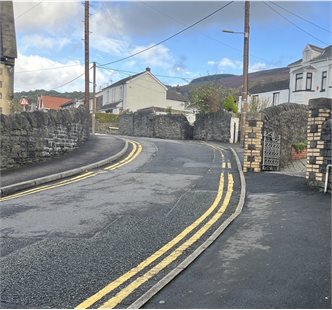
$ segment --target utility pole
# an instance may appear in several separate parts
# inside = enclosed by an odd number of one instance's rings
[[[85,28],[84,35],[84,40],[85,60],[85,99],[84,101],[85,107],[89,109],[89,1],[85,0],[85,9],[84,30]]]
[[[92,119],[92,134],[95,134],[96,124],[95,118],[96,110],[96,62],[93,62],[93,102]]]
[[[250,29],[249,22],[250,4],[249,0],[245,1],[244,25],[244,39],[243,62],[243,78],[242,99],[241,122],[241,142],[244,147],[245,139],[245,131],[246,115],[248,111],[248,101],[247,103],[248,97],[248,66],[249,62],[248,58],[249,54],[249,33]]]

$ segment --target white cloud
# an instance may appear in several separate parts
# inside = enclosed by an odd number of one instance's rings
[[[76,78],[84,72],[84,66],[79,61],[73,60],[65,62],[57,62],[47,58],[36,55],[31,55],[29,56],[19,53],[15,67],[15,84],[14,82],[15,91],[42,89],[49,90],[57,88],[56,90],[60,92],[71,91],[84,91],[84,75],[66,86],[59,88],[58,87]],[[97,82],[98,86],[107,83],[115,73],[111,71],[101,70],[97,69]],[[51,70],[39,70],[42,69],[46,69],[48,68],[55,68]],[[92,70],[90,73],[90,80],[92,80]]]
[[[249,69],[248,67],[249,72],[255,72],[265,70],[274,68],[272,66],[268,66],[264,63],[259,62],[257,63],[256,63],[249,65]]]
[[[44,36],[40,34],[33,34],[31,35],[27,35],[23,37],[22,38],[20,42],[20,46],[23,51],[25,51],[31,48],[36,48],[42,50],[54,50],[58,51],[60,50],[65,46],[71,42],[68,38],[60,37],[56,37]]]

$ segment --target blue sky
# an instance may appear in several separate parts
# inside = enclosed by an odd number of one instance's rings
[[[129,59],[97,69],[97,90],[130,75],[143,71],[148,67],[164,83],[170,85],[185,84],[194,78],[210,74],[225,73],[242,75],[242,65],[243,35],[223,33],[222,28],[242,32],[243,26],[244,2],[198,1],[148,1],[144,2],[134,1],[90,1],[90,62],[96,61],[98,65],[116,61],[140,51],[174,34],[220,8],[226,7],[196,26],[156,47]],[[66,84],[84,72],[83,28],[84,8],[82,2],[73,0],[64,2],[54,1],[14,2],[14,10],[18,51],[15,72],[15,91],[42,89],[54,89],[60,92],[85,89],[83,76],[70,83]],[[291,2],[251,1],[250,14],[250,55],[249,68],[251,72],[286,66],[302,57],[302,51],[307,43],[322,47],[330,45],[332,41],[332,1],[295,1]]]

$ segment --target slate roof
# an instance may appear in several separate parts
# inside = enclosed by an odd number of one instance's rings
[[[44,109],[59,110],[63,104],[64,105],[66,103],[74,101],[73,100],[73,99],[57,97],[47,96],[43,95],[41,96],[42,106]]]
[[[186,102],[187,100],[182,94],[174,90],[167,90],[166,97],[166,99],[180,101]]]
[[[275,81],[264,83],[259,84],[254,86],[249,89],[249,93],[253,94],[260,93],[275,91],[280,90],[288,89],[289,87],[289,78],[285,80]]]
[[[1,61],[7,61],[9,57],[12,62],[17,56],[17,51],[16,40],[15,27],[13,9],[13,5],[12,1],[0,1],[0,55]]]
[[[332,45],[330,45],[325,48],[320,48],[316,46],[309,44],[308,45],[312,49],[321,53],[320,55],[310,60],[310,62],[318,61],[327,59],[332,58]],[[288,67],[293,66],[299,65],[302,63],[302,59],[300,59],[288,65]]]

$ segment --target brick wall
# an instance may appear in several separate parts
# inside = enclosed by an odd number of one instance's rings
[[[324,185],[326,169],[327,165],[332,163],[331,156],[331,114],[332,99],[324,98],[320,98],[316,99],[310,99],[309,104],[307,135],[308,146],[307,151],[307,169],[306,178],[309,184],[323,187]],[[329,187],[331,190],[331,177],[329,183]]]
[[[245,136],[244,153],[244,157],[243,172],[261,172],[262,155],[262,149],[263,127],[263,123],[264,115],[261,113],[256,113],[250,112],[252,113],[247,113],[245,128]]]
[[[43,161],[55,156],[62,154],[75,148],[88,139],[89,135],[89,115],[86,109],[81,108],[77,109],[70,109],[66,110],[42,112],[43,111],[25,112],[7,116],[1,114],[1,134],[0,138],[1,148],[1,155],[0,164],[1,170],[9,168],[21,166],[32,163]]]

